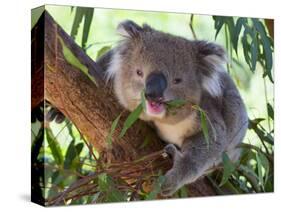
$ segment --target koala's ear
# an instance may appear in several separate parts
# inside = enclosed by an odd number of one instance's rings
[[[211,57],[215,62],[215,60],[218,62],[225,63],[227,60],[226,53],[223,47],[214,43],[203,41],[195,41],[195,45],[197,50],[198,50],[198,57],[209,60]]]
[[[145,23],[144,25],[143,23],[143,30],[147,32],[151,32],[154,31],[153,28],[149,25]]]
[[[139,37],[140,33],[144,32],[143,31],[143,28],[138,25],[134,22],[130,20],[127,20],[120,23],[117,28],[117,32],[122,36],[129,38],[135,38]]]
[[[222,93],[222,83],[221,81],[219,72],[223,70],[224,70],[223,65],[223,64],[227,62],[227,58],[224,48],[214,43],[212,43],[204,41],[196,41],[194,42],[197,54],[198,68],[201,74],[202,78],[202,85],[204,89],[205,90],[211,95],[215,97],[221,95]]]

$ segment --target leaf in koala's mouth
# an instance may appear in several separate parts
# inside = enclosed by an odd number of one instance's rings
[[[178,108],[183,106],[188,103],[186,102],[188,101],[181,99],[176,99],[169,101],[165,102],[166,105],[170,108]]]

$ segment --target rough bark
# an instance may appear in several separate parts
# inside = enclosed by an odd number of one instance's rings
[[[43,27],[39,24],[44,22],[44,90],[45,94],[44,98],[61,111],[80,131],[85,137],[99,152],[103,161],[118,162],[131,161],[152,153],[163,149],[163,144],[152,129],[145,123],[139,120],[130,128],[122,139],[117,138],[122,128],[122,124],[127,114],[119,105],[114,96],[110,86],[106,86],[103,80],[103,72],[99,66],[90,58],[84,52],[73,40],[53,19],[46,11],[38,22],[36,27]],[[67,62],[62,51],[61,39],[82,64],[86,66],[97,82],[97,87],[84,73]],[[214,191],[207,181],[203,179],[193,184],[189,188],[189,196],[200,196],[215,195]],[[111,127],[112,121],[123,111],[121,121],[116,130],[113,136],[113,142],[111,146],[106,143],[106,138]],[[37,41],[43,42],[37,37],[39,33],[32,33],[33,41],[32,45],[36,46]],[[170,161],[163,158],[163,163],[162,168],[165,170],[171,166]],[[40,72],[41,77],[43,69],[34,63],[32,64],[34,71]],[[147,145],[143,147],[142,144],[148,135],[149,141]],[[34,107],[39,98],[33,95],[34,101]],[[33,73],[32,82],[36,80]],[[37,93],[34,86],[33,93]],[[38,85],[36,89],[41,89]],[[42,96],[41,94],[36,96]]]

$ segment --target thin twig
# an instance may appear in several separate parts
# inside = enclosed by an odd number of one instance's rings
[[[193,24],[194,15],[192,14],[191,13],[189,24],[189,26],[193,35],[193,37],[196,41],[197,39],[197,37],[194,29]]]

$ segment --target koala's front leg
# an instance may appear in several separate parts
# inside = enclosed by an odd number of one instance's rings
[[[165,149],[168,154],[172,156],[173,160],[173,166],[165,175],[165,180],[161,188],[161,194],[164,196],[169,196],[176,192],[180,188],[184,185],[194,182],[206,172],[206,170],[213,166],[214,166],[215,162],[219,159],[227,144],[224,131],[218,130],[219,134],[216,139],[212,140],[210,144],[208,145],[205,140],[203,133],[199,133],[187,139],[182,146],[181,150],[179,150],[172,144],[166,145]]]
[[[183,181],[185,177],[183,176],[183,172],[180,170],[184,169],[180,167],[183,165],[183,156],[180,150],[177,149],[174,144],[168,144],[165,148],[165,152],[171,156],[173,161],[173,166],[165,175],[165,180],[161,188],[161,193],[163,196],[167,196],[171,195],[177,191],[180,187],[184,185],[184,183]]]

